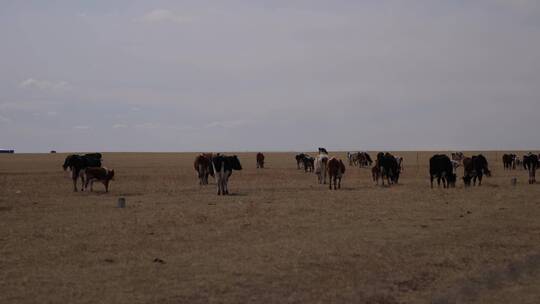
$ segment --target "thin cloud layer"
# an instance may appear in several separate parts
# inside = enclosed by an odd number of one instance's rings
[[[166,9],[155,9],[148,12],[143,15],[142,20],[149,23],[171,22],[176,23],[183,23],[190,22],[191,18],[174,12],[170,10]]]
[[[19,87],[25,89],[38,89],[42,90],[63,91],[67,90],[71,87],[70,86],[66,81],[58,81],[40,80],[32,78],[29,78],[25,80],[20,82]]]

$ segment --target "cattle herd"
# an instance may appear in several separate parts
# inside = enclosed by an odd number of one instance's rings
[[[481,154],[466,157],[462,152],[453,152],[450,157],[445,154],[434,154],[429,161],[429,169],[431,189],[435,178],[439,187],[442,180],[443,188],[455,187],[457,179],[457,168],[463,166],[463,175],[462,179],[465,186],[481,185],[483,176],[491,176],[487,159]],[[93,182],[98,181],[104,184],[106,192],[108,193],[110,181],[114,179],[114,170],[110,170],[102,166],[102,153],[91,153],[82,155],[71,155],[67,156],[62,167],[65,171],[70,168],[74,191],[78,191],[76,182],[81,178],[81,191],[87,190],[90,184],[90,191],[93,191]],[[201,153],[195,157],[194,166],[200,185],[207,185],[209,176],[215,178],[218,195],[229,195],[228,180],[234,170],[242,170],[242,166],[237,155],[228,156],[218,153]],[[329,189],[341,189],[341,181],[346,169],[342,160],[336,157],[331,157],[325,148],[320,148],[315,158],[305,153],[295,155],[296,164],[298,170],[302,169],[306,172],[315,173],[318,184],[329,184]],[[373,181],[378,185],[380,180],[383,186],[387,185],[398,184],[400,174],[403,170],[403,158],[395,156],[388,152],[378,152],[374,163],[368,152],[347,152],[349,166],[364,168],[369,167],[373,164],[371,170]],[[529,184],[535,184],[535,173],[540,164],[540,155],[529,153],[521,158],[515,154],[503,154],[502,159],[504,170],[514,170],[522,168],[528,172]],[[258,152],[256,156],[256,167],[262,170],[265,166],[265,154]]]

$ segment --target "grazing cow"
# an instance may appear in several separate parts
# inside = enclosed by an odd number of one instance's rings
[[[372,160],[368,153],[366,152],[348,152],[347,156],[348,156],[349,161],[349,165],[352,166],[367,167],[371,165],[372,164]]]
[[[218,154],[212,158],[212,164],[215,175],[217,186],[217,195],[229,195],[228,186],[228,180],[231,175],[233,170],[242,170],[242,167],[238,158],[236,155],[232,156],[226,156]]]
[[[210,174],[213,178],[214,177],[214,173],[213,168],[211,162],[212,156],[208,154],[200,154],[195,158],[194,165],[195,172],[196,170],[199,181],[199,185],[207,185],[208,183],[208,177]]]
[[[300,165],[302,164],[303,166],[304,162],[304,158],[308,156],[307,154],[301,153],[299,155],[298,153],[295,157],[297,164],[297,169],[301,169]]]
[[[516,167],[516,163],[515,161],[517,156],[514,154],[503,154],[502,158],[503,166],[505,170],[515,169]]]
[[[319,184],[326,184],[327,168],[328,159],[329,159],[327,154],[322,153],[320,154],[319,154],[315,160],[315,174],[317,175]]]
[[[311,157],[307,155],[303,158],[303,164],[305,172],[313,172],[314,170],[314,166],[315,158]]]
[[[328,164],[327,168],[329,179],[329,189],[332,189],[332,182],[334,186],[334,190],[336,190],[336,181],[337,183],[337,188],[340,189],[341,180],[343,175],[345,172],[345,166],[342,161],[341,159],[337,159],[333,157],[332,158],[328,160]]]
[[[467,157],[463,159],[464,173],[463,179],[465,186],[470,186],[472,180],[474,185],[476,185],[476,181],[478,178],[478,185],[481,186],[482,178],[484,174],[489,177],[491,176],[491,172],[488,168],[488,163],[486,158],[481,154],[476,156],[472,156],[472,158]]]
[[[387,181],[389,186],[392,184],[397,184],[399,179],[400,171],[399,167],[398,162],[394,156],[389,153],[384,153],[380,152],[377,156],[377,165],[379,168],[380,175],[382,180],[382,184],[384,187],[384,183],[385,177]]]
[[[256,156],[256,160],[257,168],[264,168],[264,160],[265,158],[263,153],[259,152]]]
[[[436,154],[430,158],[429,164],[430,166],[430,174],[431,188],[433,188],[433,183],[434,177],[437,177],[437,183],[440,188],[441,178],[443,182],[443,188],[455,187],[456,177],[453,166],[452,162],[448,156],[443,154]]]
[[[98,181],[104,184],[106,193],[109,189],[109,185],[110,181],[114,179],[114,174],[115,174],[114,170],[110,170],[106,168],[100,167],[87,167],[84,171],[86,181],[84,187],[87,190],[90,183],[90,191],[93,191],[93,185],[94,181]]]
[[[72,176],[74,192],[78,192],[76,184],[80,176],[82,182],[81,185],[81,191],[84,191],[85,180],[83,179],[85,178],[82,170],[88,167],[101,167],[101,153],[91,153],[93,154],[79,155],[71,155],[67,156],[62,166],[65,172],[68,168],[72,171]]]
[[[535,172],[539,165],[539,158],[536,154],[529,153],[529,154],[523,157],[523,162],[524,168],[528,171],[529,179],[529,184],[533,184],[536,182],[535,177]]]

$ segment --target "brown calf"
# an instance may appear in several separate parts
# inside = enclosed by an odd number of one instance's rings
[[[100,167],[88,167],[85,171],[85,189],[87,189],[90,183],[90,191],[93,191],[93,182],[96,181],[102,182],[104,184],[106,192],[108,192],[109,186],[110,181],[114,179],[114,170],[110,170],[106,168]]]

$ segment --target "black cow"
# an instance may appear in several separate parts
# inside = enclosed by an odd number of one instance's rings
[[[434,177],[437,177],[437,183],[440,188],[441,178],[443,182],[443,187],[446,188],[455,187],[456,175],[453,171],[453,167],[452,163],[450,159],[447,155],[441,154],[436,154],[430,158],[429,164],[430,166],[429,171],[430,169],[431,188],[433,188],[433,183]]]
[[[233,170],[242,170],[242,167],[238,158],[236,155],[232,156],[226,156],[218,154],[212,158],[212,164],[215,175],[217,186],[217,195],[225,195],[229,194],[228,187],[228,180],[231,175]]]
[[[380,169],[379,170],[382,181],[382,185],[384,186],[384,179],[386,178],[389,186],[393,183],[397,184],[399,179],[400,171],[399,165],[397,160],[394,156],[389,153],[384,153],[380,152],[377,156],[377,162],[376,166]]]
[[[463,179],[465,185],[470,186],[472,180],[474,185],[476,185],[476,181],[478,178],[478,185],[481,186],[482,178],[484,174],[489,177],[491,176],[491,172],[488,168],[488,163],[486,158],[481,154],[476,156],[472,156],[472,158],[467,157],[463,159],[464,174]]]
[[[515,169],[516,165],[515,161],[516,159],[516,155],[514,154],[503,154],[502,158],[504,169]]]
[[[302,164],[304,164],[304,159],[309,156],[308,155],[303,153],[299,153],[301,154],[297,154],[295,157],[297,164],[297,169],[298,169],[302,168],[299,166]]]
[[[535,178],[535,174],[536,170],[540,164],[539,163],[539,158],[536,154],[528,153],[530,154],[524,156],[523,159],[523,164],[524,168],[528,171],[529,179],[529,184],[533,184],[536,182]]]
[[[101,159],[102,155],[99,153],[90,153],[92,154],[78,155],[71,155],[67,156],[62,166],[65,172],[68,168],[72,171],[72,176],[74,191],[78,191],[76,184],[79,177],[80,177],[82,182],[81,191],[84,191],[84,178],[82,170],[88,167],[102,167]]]
[[[313,172],[314,170],[314,163],[315,159],[314,158],[307,155],[305,155],[305,157],[303,159],[303,163],[305,172]]]

